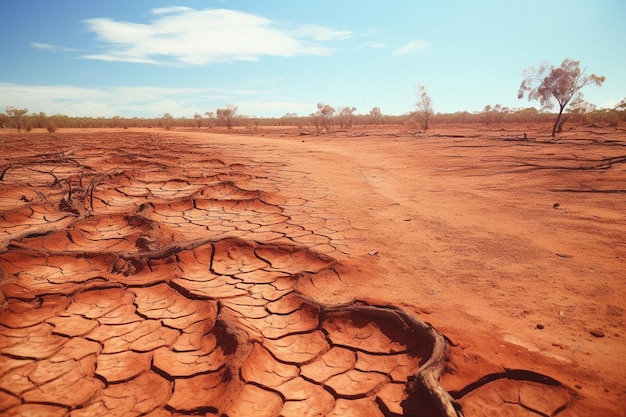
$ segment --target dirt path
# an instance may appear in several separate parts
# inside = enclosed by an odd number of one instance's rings
[[[596,142],[584,134],[563,139],[562,143],[510,141],[508,136],[476,137],[476,132],[454,132],[468,137],[387,138],[380,140],[334,138],[320,143],[311,140],[311,148],[326,154],[327,164],[315,172],[322,181],[339,185],[332,191],[339,213],[342,209],[342,201],[350,201],[352,225],[366,231],[367,241],[352,245],[354,255],[361,254],[362,265],[370,266],[372,274],[366,281],[358,272],[351,283],[358,298],[383,293],[386,300],[413,311],[459,344],[451,350],[455,371],[444,377],[446,388],[460,391],[472,378],[509,369],[528,369],[548,374],[569,386],[592,407],[607,407],[619,416],[625,393],[624,368],[615,364],[626,352],[623,342],[626,287],[626,186],[625,141],[614,142],[615,136]],[[343,167],[338,176],[347,184],[346,188],[327,178],[332,165]],[[376,256],[362,255],[376,250]]]
[[[327,415],[444,415],[446,404],[450,416],[457,400],[467,416],[493,415],[496,410],[507,415],[622,415],[625,392],[623,360],[626,236],[626,141],[623,136],[569,135],[559,145],[541,140],[517,141],[513,133],[457,131],[418,137],[369,132],[362,137],[271,137],[180,132],[59,133],[53,142],[46,136],[3,137],[1,196],[0,263],[5,308],[0,315],[0,408],[10,415],[41,409],[52,415],[197,413],[239,415],[299,415],[305,412]],[[441,338],[424,323],[430,323],[448,339],[449,361],[445,370],[439,368]],[[444,391],[423,381],[441,372]]]

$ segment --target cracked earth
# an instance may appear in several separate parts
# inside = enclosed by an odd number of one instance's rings
[[[317,138],[247,136],[146,130],[142,132],[63,132],[55,134],[0,135],[0,376],[0,413],[9,416],[180,416],[543,416],[622,415],[626,389],[623,382],[624,326],[625,142],[571,138],[568,143],[518,142],[503,134],[415,137],[395,135]]]

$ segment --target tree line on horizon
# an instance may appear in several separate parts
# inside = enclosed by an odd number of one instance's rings
[[[317,103],[317,110],[307,116],[289,113],[281,117],[253,117],[237,114],[238,107],[232,103],[212,111],[205,111],[203,116],[196,112],[191,118],[185,117],[176,118],[167,112],[162,117],[148,118],[114,116],[110,118],[100,117],[73,117],[60,114],[49,116],[42,112],[28,114],[28,109],[6,108],[6,113],[0,113],[0,128],[12,128],[29,131],[35,128],[45,128],[52,134],[58,128],[176,128],[232,128],[236,126],[251,128],[266,126],[314,126],[317,134],[330,131],[332,126],[347,129],[355,125],[374,125],[399,124],[427,130],[432,124],[469,124],[538,123],[553,122],[552,136],[562,131],[565,121],[576,124],[615,126],[626,120],[626,98],[612,109],[598,109],[592,104],[585,101],[580,90],[589,85],[601,86],[606,77],[594,74],[586,75],[585,69],[581,70],[578,61],[567,58],[558,67],[543,63],[539,68],[529,67],[524,73],[524,78],[519,88],[518,100],[527,95],[529,101],[536,100],[541,103],[541,110],[531,107],[513,109],[497,104],[493,106],[487,105],[479,112],[434,113],[432,99],[423,85],[418,85],[415,111],[399,115],[384,115],[379,107],[375,107],[365,114],[356,114],[356,107],[341,107],[337,109],[322,102]],[[549,112],[556,103],[558,107],[558,113]]]
[[[18,115],[8,107],[6,113],[0,113],[0,128],[18,129],[28,132],[34,129],[46,129],[52,133],[58,128],[158,128],[170,129],[179,128],[204,129],[242,127],[249,128],[276,126],[294,126],[315,128],[320,133],[330,128],[348,129],[354,126],[383,125],[404,125],[412,128],[425,129],[423,118],[418,111],[397,115],[383,114],[377,106],[365,114],[356,114],[351,106],[347,112],[343,107],[337,113],[331,105],[323,104],[334,110],[327,109],[326,114],[313,114],[306,116],[301,116],[295,113],[288,113],[280,117],[251,117],[235,113],[225,118],[217,117],[217,112],[204,112],[212,114],[203,116],[197,113],[192,117],[175,117],[168,113],[155,118],[125,117],[74,117],[61,114],[48,116],[43,112],[28,114],[28,109],[19,109]],[[557,113],[541,111],[533,107],[513,109],[497,104],[485,105],[481,112],[460,111],[452,113],[433,113],[428,120],[429,126],[451,124],[474,124],[493,125],[515,123],[552,123]],[[565,113],[560,124],[561,130],[566,122],[577,125],[616,126],[621,122],[626,122],[626,99],[613,109],[597,109],[592,105],[585,102]]]

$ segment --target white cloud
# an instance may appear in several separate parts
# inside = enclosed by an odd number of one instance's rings
[[[239,106],[240,114],[263,116],[281,116],[288,112],[311,112],[314,104],[295,103],[284,97],[279,97],[267,91],[247,89],[199,88],[134,87],[85,88],[68,85],[28,85],[0,82],[0,113],[9,105],[18,108],[28,108],[30,112],[44,112],[50,115],[63,114],[71,116],[100,117],[124,116],[129,117],[157,117],[167,112],[177,117],[192,117],[195,112],[212,111],[228,103],[233,103]]]
[[[377,49],[384,48],[388,47],[389,46],[385,43],[381,42],[375,42],[369,41],[371,42],[365,42],[364,45],[368,47]]]
[[[171,7],[167,7],[152,9],[152,13],[155,14],[165,14],[181,12],[193,11],[194,9],[188,7],[182,6],[173,6]]]
[[[42,43],[31,42],[30,45],[32,47],[36,49],[44,50],[53,51],[57,50],[57,46],[56,48],[54,45]]]
[[[426,49],[430,46],[429,42],[424,40],[415,40],[410,42],[395,50],[392,54],[399,56],[404,55],[418,51],[422,51]]]
[[[30,45],[32,48],[42,50],[48,51],[55,52],[61,51],[66,52],[78,51],[78,49],[72,48],[62,47],[50,44],[44,43],[31,42]]]
[[[346,30],[339,30],[317,25],[304,25],[297,28],[293,33],[295,37],[301,37],[310,38],[317,41],[324,41],[343,40],[351,38],[354,36],[353,32]]]
[[[227,9],[215,9],[197,10],[185,7],[166,7],[151,10],[158,17],[146,24],[118,21],[107,18],[96,18],[84,20],[88,30],[94,32],[102,43],[102,51],[84,55],[84,58],[108,61],[118,61],[154,64],[203,65],[210,63],[257,60],[262,56],[327,55],[335,51],[322,42],[343,40],[353,36],[350,31],[340,30],[314,25],[302,26],[286,29],[261,16]]]

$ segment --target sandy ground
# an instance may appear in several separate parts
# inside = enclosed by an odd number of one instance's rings
[[[200,413],[210,415],[396,415],[446,415],[412,381],[436,349],[428,325],[444,336],[448,346],[440,381],[451,404],[467,416],[550,416],[623,415],[626,401],[624,327],[626,288],[626,132],[614,129],[571,130],[551,142],[545,126],[468,126],[409,133],[405,128],[355,128],[318,137],[286,129],[215,134],[209,131],[60,131],[55,134],[0,134],[0,274],[4,309],[0,314],[0,409],[9,416],[44,407],[49,415],[168,415]],[[148,405],[139,398],[147,385],[163,393]],[[211,322],[194,340],[192,327]],[[211,349],[202,347],[207,336],[212,336]],[[204,385],[203,395],[192,394]]]

